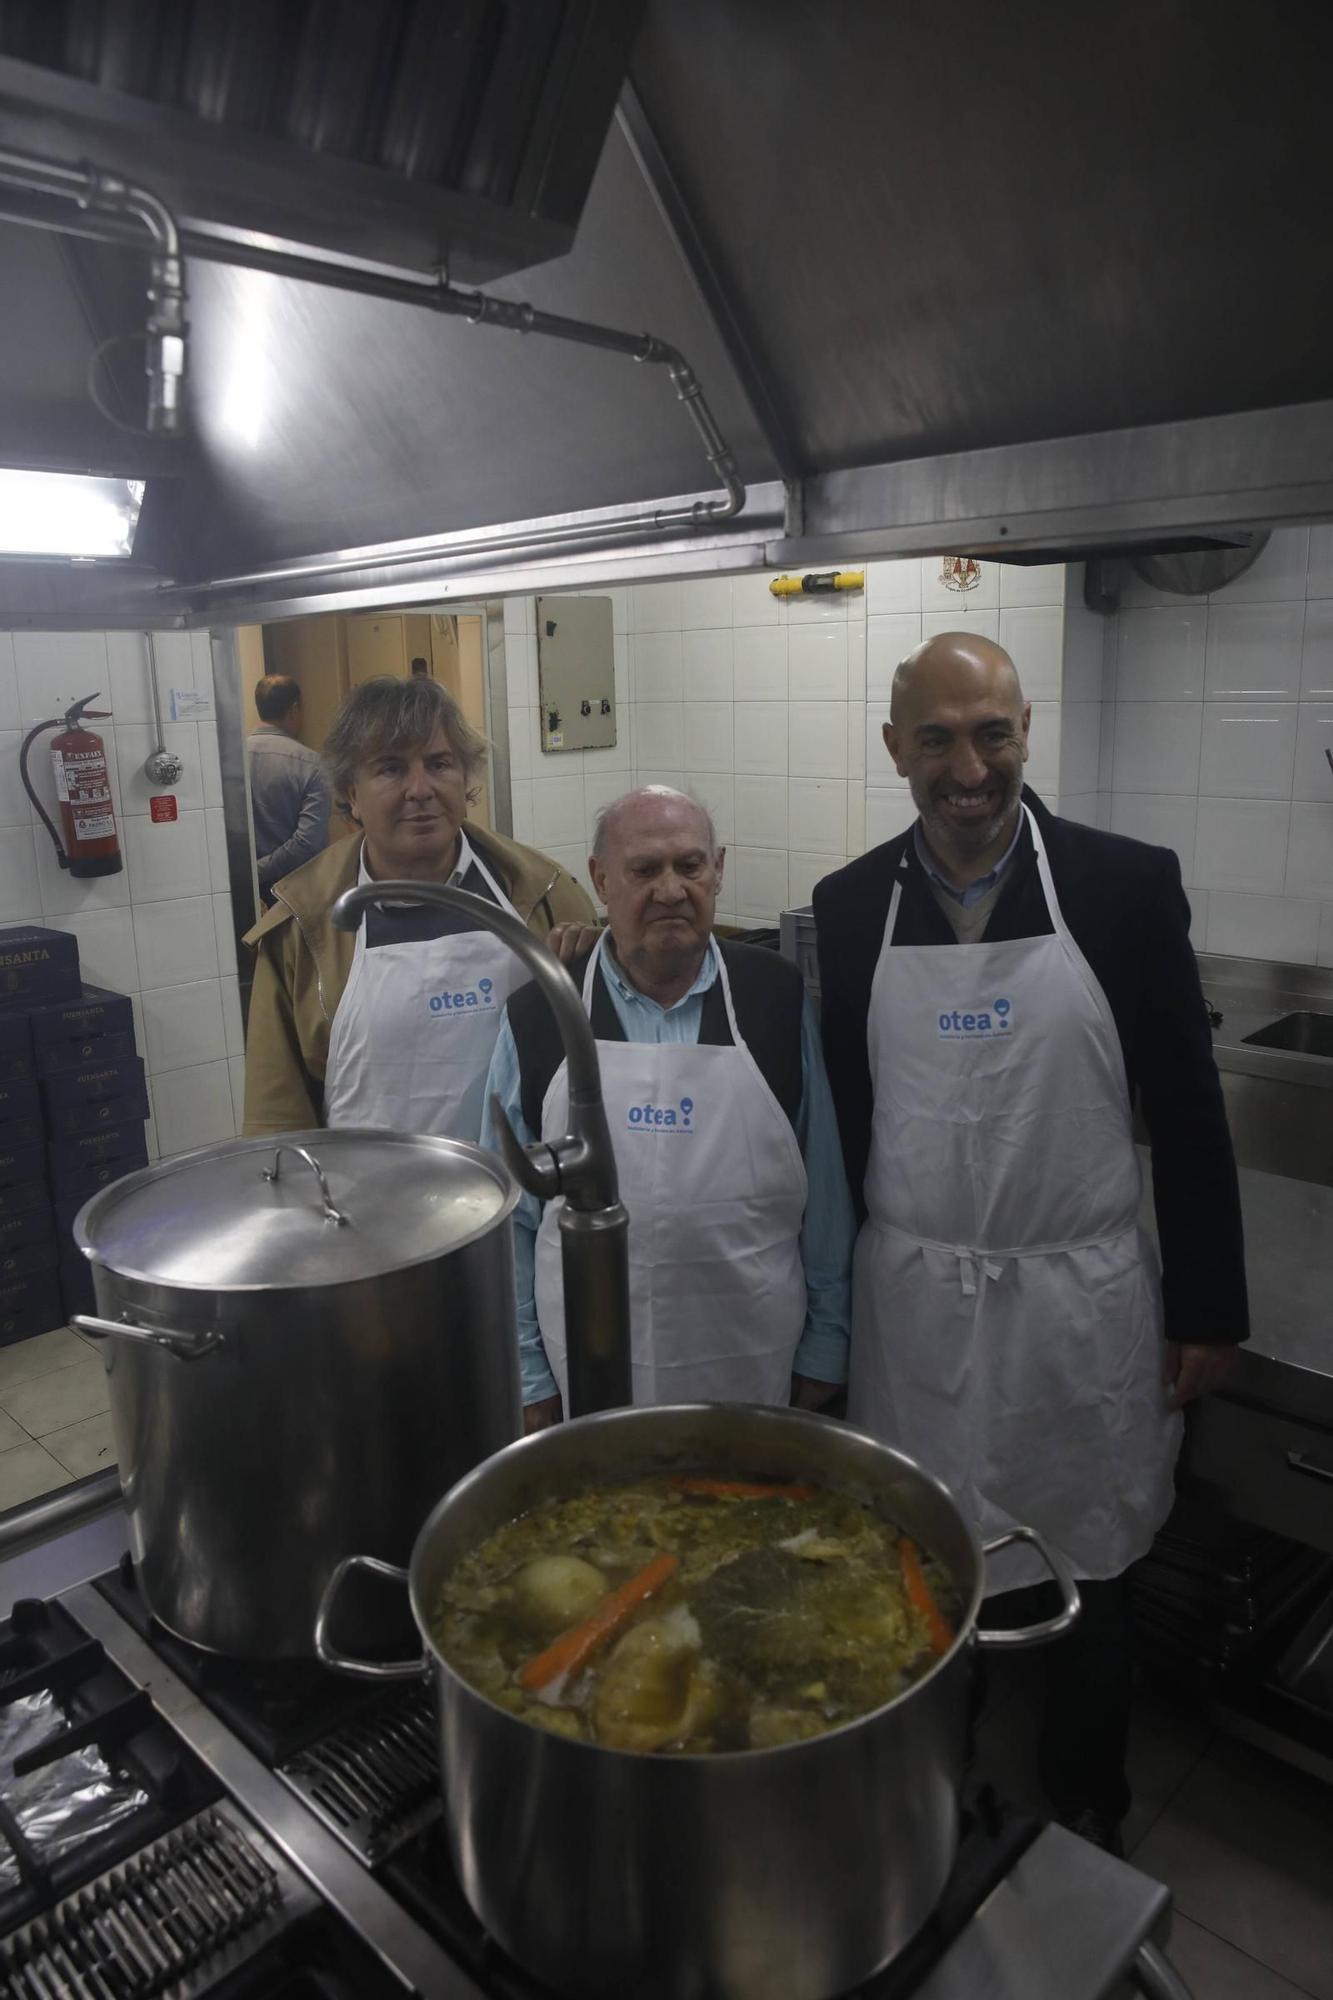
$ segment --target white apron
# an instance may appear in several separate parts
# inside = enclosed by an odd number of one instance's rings
[[[710,1400],[788,1404],[794,1354],[805,1324],[806,1293],[799,1241],[808,1190],[805,1169],[794,1131],[739,1032],[725,963],[718,968],[734,1045],[653,1045],[598,1041],[602,1085],[628,1227],[634,1403]],[[546,1356],[567,1404],[568,1384],[557,1200],[546,1207],[536,1244],[536,1306]],[[547,1089],[542,1116],[542,1138],[562,1137],[568,1128],[568,1077],[563,1063]],[[604,938],[590,958],[582,994],[589,1014]]]
[[[1144,1553],[1170,1508],[1182,1420],[1168,1412],[1160,1287],[1153,1251],[1137,1225],[1141,1185],[1122,1050],[1109,1004],[1061,915],[1040,830],[1024,806],[1054,934],[1033,939],[926,947],[892,946],[904,875],[895,884],[868,1012],[868,1049],[875,1103],[863,1225],[854,1260],[849,1417],[941,1477],[986,1538],[1018,1523],[1038,1528],[1083,1578],[1110,1578]],[[987,1565],[991,1590],[1036,1582],[1048,1573],[1030,1550],[1014,1549]]]
[[[332,1022],[325,1090],[325,1123],[331,1127],[355,1125],[476,1140],[480,1134],[486,1076],[508,994],[528,977],[519,960],[495,934],[481,929],[426,940],[366,947],[370,911],[357,931],[352,969]],[[474,848],[469,854],[502,911],[517,914]]]

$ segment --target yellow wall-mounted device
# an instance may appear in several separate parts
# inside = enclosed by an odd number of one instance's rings
[[[834,571],[808,574],[801,577],[782,576],[771,581],[769,587],[771,594],[780,598],[785,598],[842,591],[864,590],[864,571]]]

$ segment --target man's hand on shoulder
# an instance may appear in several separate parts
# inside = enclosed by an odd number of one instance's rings
[[[547,946],[561,962],[566,965],[593,949],[600,934],[600,927],[571,922],[553,926],[546,939]]]
[[[1169,1406],[1173,1411],[1220,1386],[1236,1363],[1235,1345],[1220,1345],[1167,1342],[1164,1382],[1173,1388]]]

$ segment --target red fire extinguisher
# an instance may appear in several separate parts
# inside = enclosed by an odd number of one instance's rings
[[[109,719],[109,712],[92,709],[89,704],[100,697],[96,694],[74,702],[64,715],[41,722],[28,732],[20,749],[20,773],[24,788],[53,840],[59,866],[78,878],[103,876],[121,872],[123,866],[114,816],[105,745],[102,737],[82,725],[85,714],[96,719]],[[27,754],[36,737],[52,728],[61,730],[50,746],[63,835],[57,831],[29,780]]]

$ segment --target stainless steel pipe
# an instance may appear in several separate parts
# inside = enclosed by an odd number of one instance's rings
[[[493,1101],[504,1160],[526,1191],[546,1200],[564,1196],[559,1223],[569,1354],[569,1417],[630,1405],[632,1401],[628,1267],[628,1216],[618,1196],[618,1173],[603,1101],[595,1038],[577,988],[559,961],[520,921],[467,891],[438,884],[399,880],[360,885],[339,896],[331,911],[333,923],[344,930],[356,930],[370,903],[419,901],[463,912],[505,942],[532,974],[555,1014],[568,1066],[571,1132],[558,1141],[521,1147],[497,1101]]]

